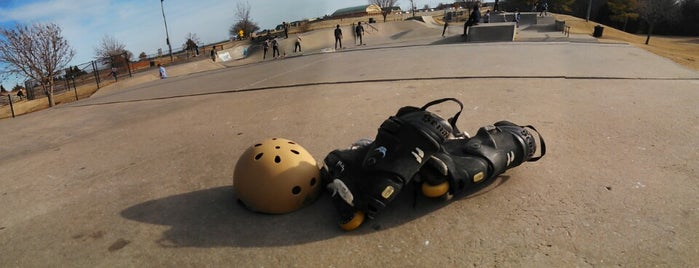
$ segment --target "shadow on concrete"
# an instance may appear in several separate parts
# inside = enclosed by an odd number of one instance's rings
[[[330,200],[325,196],[310,206],[289,214],[277,215],[271,215],[251,212],[237,202],[232,186],[225,186],[176,195],[149,201],[127,208],[121,212],[121,216],[131,220],[152,224],[170,226],[169,230],[165,231],[156,243],[166,247],[226,247],[231,246],[254,247],[263,247],[292,245],[324,240],[337,236],[343,233],[335,224],[334,213]]]
[[[170,226],[156,242],[164,247],[275,247],[301,244],[325,240],[344,235],[362,235],[399,226],[437,210],[448,205],[452,202],[460,202],[486,193],[507,181],[509,177],[501,176],[464,197],[447,202],[439,199],[428,199],[420,195],[416,197],[415,186],[412,184],[406,187],[393,203],[376,218],[365,222],[359,229],[351,232],[344,232],[337,226],[337,216],[329,196],[325,193],[313,204],[295,212],[281,215],[272,215],[250,212],[235,200],[233,186],[218,187],[186,193],[149,201],[129,207],[121,212],[122,217],[135,221],[151,224]]]
[[[399,39],[405,35],[413,31],[411,30],[407,30],[400,32],[390,36],[390,39],[395,40]]]
[[[438,45],[449,44],[466,43],[465,39],[463,36],[459,35],[454,35],[456,36],[450,36],[430,43],[430,45]]]
[[[528,32],[546,33],[549,32],[559,32],[555,30],[555,25],[551,24],[552,25],[531,25],[519,30],[519,31]]]

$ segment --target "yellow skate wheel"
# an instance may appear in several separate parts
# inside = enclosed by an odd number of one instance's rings
[[[365,214],[364,213],[360,211],[356,211],[353,217],[348,222],[344,223],[340,223],[340,228],[346,231],[351,231],[359,227],[363,222],[365,218]]]
[[[423,183],[421,187],[423,195],[430,198],[438,198],[445,195],[448,192],[449,188],[449,184],[446,180],[445,182],[436,185],[432,185],[426,182]]]

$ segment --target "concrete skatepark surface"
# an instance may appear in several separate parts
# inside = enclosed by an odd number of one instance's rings
[[[699,73],[629,45],[558,42],[430,45],[440,40],[441,30],[428,39],[396,39],[396,47],[386,44],[332,53],[323,53],[224,68],[208,66],[209,70],[110,89],[88,99],[0,122],[6,142],[0,145],[0,242],[2,267],[66,266],[73,267],[198,267],[205,266],[278,267],[432,266],[443,267],[569,267],[573,266],[688,267],[699,265],[699,204],[697,175],[699,123],[698,99]],[[320,162],[331,149],[343,148],[359,138],[374,137],[381,122],[405,105],[419,106],[441,97],[456,97],[466,104],[457,126],[472,133],[479,127],[501,120],[536,126],[546,140],[548,153],[541,161],[511,169],[486,190],[449,203],[421,198],[413,209],[412,189],[407,189],[386,211],[354,232],[341,232],[327,194],[307,208],[285,215],[263,215],[250,212],[235,203],[232,187],[233,169],[238,156],[254,142],[269,137],[284,137],[300,143]],[[446,103],[431,110],[448,117],[458,108]]]

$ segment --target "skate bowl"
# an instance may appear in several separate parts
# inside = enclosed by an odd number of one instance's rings
[[[245,45],[241,46],[235,46],[235,47],[219,51],[217,55],[218,60],[225,62],[233,60],[237,60],[242,59],[246,57],[248,53],[249,46]]]
[[[443,27],[443,24],[440,24],[436,22],[432,16],[421,16],[422,20],[428,28],[429,27],[435,28],[439,28]]]
[[[439,36],[443,26],[438,26],[436,21],[432,18],[431,22],[425,23],[415,20],[400,21],[372,24],[363,24],[365,31],[363,41],[367,46],[358,46],[352,31],[352,25],[348,23],[343,23],[339,24],[343,34],[342,43],[343,48],[336,51],[346,51],[355,49],[372,48],[389,45],[400,45],[401,43],[422,44],[429,44],[435,41],[435,36]],[[335,52],[334,45],[334,27],[321,29],[300,33],[298,35],[301,39],[301,47],[303,52],[294,52],[294,46],[297,34],[290,34],[288,38],[278,38],[280,53],[289,57],[319,53]],[[231,66],[256,62],[263,59],[263,52],[259,45],[252,45],[247,49],[247,57],[237,60],[233,60],[223,63],[224,65]],[[457,26],[452,27],[459,30],[448,30],[448,32],[457,32],[462,33],[463,28]],[[271,59],[272,53],[271,48],[264,59],[268,60]]]
[[[510,42],[514,41],[516,29],[516,26],[514,22],[501,22],[497,23],[484,23],[477,25],[469,27],[468,31],[467,40],[469,42]]]

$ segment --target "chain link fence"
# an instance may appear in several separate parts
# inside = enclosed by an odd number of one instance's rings
[[[57,104],[73,101],[88,97],[100,88],[123,79],[127,79],[138,73],[156,70],[158,64],[172,65],[207,59],[211,59],[211,50],[219,51],[234,45],[227,40],[221,42],[205,45],[201,44],[189,49],[184,46],[179,50],[173,51],[171,59],[169,52],[161,49],[152,53],[140,52],[137,56],[128,52],[70,66],[59,72],[54,78],[54,89],[53,93]],[[49,88],[43,88],[39,81],[25,79],[22,91],[4,92],[0,95],[0,119],[15,115],[15,110],[28,102],[47,98]],[[10,107],[12,103],[16,107]],[[26,113],[21,111],[17,114]]]

